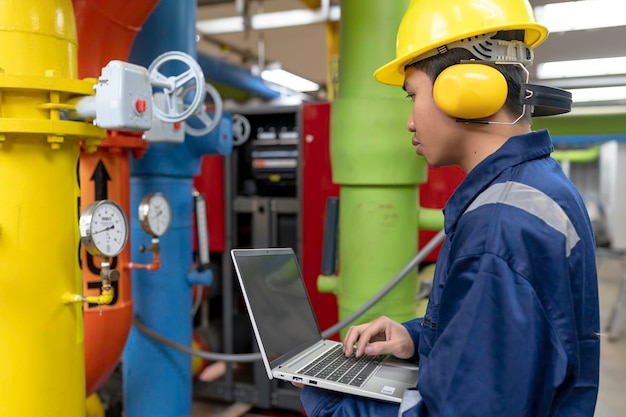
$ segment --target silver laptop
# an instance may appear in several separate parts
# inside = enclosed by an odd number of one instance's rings
[[[233,249],[231,254],[255,335],[269,379],[275,378],[345,393],[394,402],[400,402],[405,389],[416,386],[418,374],[417,365],[388,356],[368,356],[361,358],[344,358],[341,342],[323,339],[309,299],[295,254],[291,248],[271,248],[267,249]]]

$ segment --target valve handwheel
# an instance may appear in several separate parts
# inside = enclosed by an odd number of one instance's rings
[[[158,118],[166,122],[174,123],[183,121],[198,111],[203,105],[206,92],[206,86],[203,72],[199,65],[192,57],[185,53],[178,51],[171,51],[158,56],[152,63],[148,69],[150,80],[152,86],[161,89],[165,97],[166,109],[159,108],[153,99],[153,111]],[[186,65],[188,69],[178,75],[172,76],[165,75],[160,71],[163,65],[173,61],[179,61]],[[186,93],[190,92],[195,89],[191,103],[182,110],[179,109],[179,104]]]
[[[206,135],[215,129],[218,125],[223,113],[223,103],[220,95],[216,88],[208,83],[205,85],[207,98],[208,98],[214,103],[214,113],[212,117],[205,111],[204,105],[200,106],[198,109],[189,120],[197,120],[196,125],[201,124],[201,127],[192,126],[188,120],[185,124],[185,132],[190,135],[197,137]],[[190,87],[187,87],[182,94],[183,97],[190,92]]]
[[[234,146],[238,146],[244,144],[248,139],[250,135],[251,131],[251,127],[250,123],[246,117],[240,114],[235,114],[232,116],[233,124],[233,134],[234,138],[233,143]]]

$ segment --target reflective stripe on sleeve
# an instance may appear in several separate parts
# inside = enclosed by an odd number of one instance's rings
[[[494,184],[481,193],[472,203],[466,211],[466,213],[488,204],[504,204],[518,208],[541,219],[547,224],[565,237],[566,245],[566,257],[570,256],[572,248],[577,244],[580,239],[572,223],[564,211],[557,203],[544,193],[532,187],[521,183],[509,181],[509,182]]]
[[[398,417],[402,417],[405,412],[413,408],[419,404],[422,400],[421,395],[417,389],[407,389],[403,394],[402,403],[401,401],[400,408],[398,413]]]

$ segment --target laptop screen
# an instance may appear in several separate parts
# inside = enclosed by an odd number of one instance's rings
[[[292,249],[272,248],[270,249],[245,249],[233,250],[232,254],[244,294],[248,301],[256,328],[261,342],[259,347],[264,350],[272,368],[287,359],[279,357],[290,353],[294,354],[320,340],[321,334],[311,306],[296,258]]]

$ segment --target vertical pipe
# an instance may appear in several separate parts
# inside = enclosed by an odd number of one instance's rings
[[[112,59],[127,60],[130,48],[135,38],[140,31],[143,23],[150,14],[159,0],[72,0],[76,19],[77,30],[81,47],[78,52],[79,72],[79,77],[97,77],[100,73],[101,68],[105,66]]]
[[[339,90],[339,59],[340,47],[339,43],[340,35],[340,27],[339,22],[327,22],[326,25],[327,60],[327,98],[330,102],[334,100]]]
[[[171,226],[161,240],[161,268],[155,272],[136,270],[133,274],[133,287],[135,316],[151,329],[182,345],[191,346],[192,334],[191,317],[192,289],[185,276],[192,263],[192,182],[186,178],[148,177],[133,177],[131,179],[131,207],[137,207],[142,197],[149,193],[162,192],[170,202],[173,214]],[[191,416],[192,384],[191,357],[155,341],[140,333],[133,327],[125,349],[123,366],[125,415],[129,417],[158,416]],[[139,224],[137,210],[131,210],[131,233],[135,238],[131,252],[133,261],[150,264],[151,253],[140,253],[138,245],[150,245],[150,237],[145,234]]]
[[[339,247],[340,273],[336,290],[341,320],[363,304],[401,270],[414,257],[417,247],[417,184],[425,180],[426,164],[414,155],[405,125],[411,107],[400,90],[377,84],[372,75],[376,68],[393,58],[396,30],[409,1],[371,1],[365,8],[359,0],[343,0],[340,36],[341,58],[339,72],[339,93],[333,104],[331,121],[331,158],[334,182],[340,185],[340,204]],[[408,278],[404,281],[360,320],[367,321],[383,313],[397,320],[405,320],[415,317],[416,280]]]
[[[162,191],[169,199],[173,213],[172,226],[161,238],[161,268],[156,271],[133,271],[132,288],[136,317],[158,333],[182,345],[192,346],[192,284],[210,284],[212,278],[211,271],[198,272],[194,269],[192,247],[193,234],[192,223],[193,214],[192,197],[193,177],[199,174],[202,156],[214,152],[229,152],[232,148],[232,123],[226,115],[207,138],[187,138],[183,144],[153,143],[141,159],[131,161],[131,207],[135,207],[147,192]],[[124,400],[126,417],[160,416],[191,417],[192,392],[192,361],[190,356],[147,338],[132,327],[123,356]],[[196,0],[162,0],[152,13],[131,48],[130,61],[147,67],[158,55],[175,49],[196,57],[195,30]],[[134,242],[130,252],[134,261],[149,263],[149,259],[137,249],[141,242],[136,239],[142,232],[132,208],[131,227]]]
[[[0,1],[0,44],[5,46],[0,52],[0,177],[3,182],[0,192],[0,285],[3,295],[0,305],[0,367],[0,415],[4,417],[31,417],[40,416],[77,417],[85,415],[85,382],[82,309],[80,304],[64,305],[61,299],[65,293],[81,293],[78,253],[78,196],[77,169],[80,135],[87,141],[92,134],[103,136],[104,132],[79,122],[60,121],[59,110],[81,83],[77,78],[77,46],[75,20],[70,0],[27,0],[17,1]]]
[[[77,264],[78,230],[76,165],[78,160],[78,143],[53,151],[43,138],[21,137],[12,142],[9,138],[0,151],[0,178],[4,179],[0,208],[0,285],[4,294],[0,307],[0,336],[0,368],[3,381],[0,385],[0,413],[3,417],[48,416],[84,416],[85,390],[84,386],[83,323],[80,305],[64,306],[60,300],[64,293],[81,293]]]
[[[80,48],[78,52],[78,72],[80,77],[98,77],[103,67],[111,60],[127,60],[131,45],[142,25],[159,0],[72,0]],[[100,388],[117,366],[131,327],[133,304],[131,292],[131,271],[123,267],[130,261],[130,241],[121,254],[112,260],[123,276],[114,284],[115,296],[111,304],[102,306],[86,305],[84,311],[86,388],[88,395]],[[129,153],[141,153],[149,145],[135,132],[109,131],[106,138],[100,145],[95,153],[89,154],[83,151],[80,156],[81,212],[97,198],[107,198],[116,201],[128,215],[129,211]],[[85,295],[98,295],[100,290],[99,262],[84,250],[81,254],[82,263],[83,291]],[[106,190],[108,185],[108,191],[95,193],[95,189]]]

